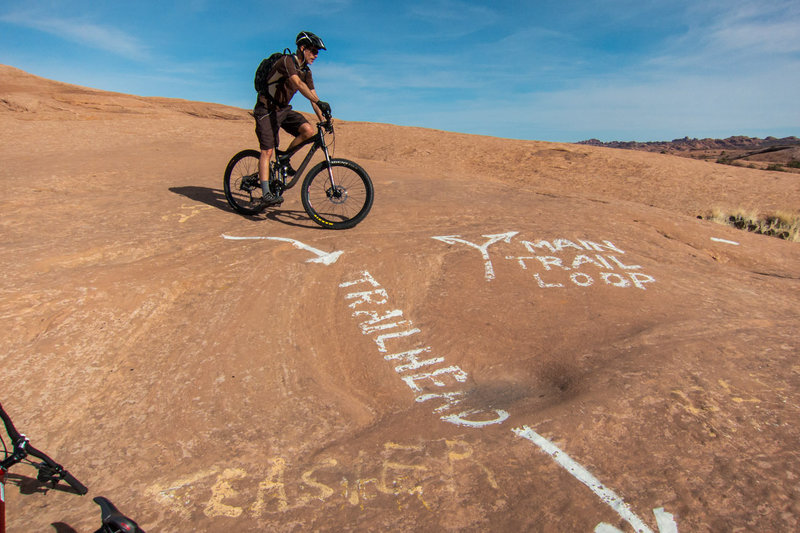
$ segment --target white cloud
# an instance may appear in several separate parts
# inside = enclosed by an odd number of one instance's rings
[[[648,81],[617,80],[606,84],[593,86],[587,82],[573,89],[531,95],[506,109],[510,115],[516,107],[521,115],[529,117],[535,133],[535,124],[560,124],[563,131],[573,131],[568,140],[601,136],[611,131],[620,140],[667,140],[688,135],[694,137],[737,135],[772,129],[773,133],[797,128],[800,123],[800,109],[795,104],[795,88],[800,86],[800,71],[795,70],[794,74],[787,74],[766,93],[761,75],[739,75],[734,79],[723,77],[695,75]]]
[[[145,60],[149,58],[149,49],[137,39],[118,29],[108,26],[103,26],[77,19],[55,18],[50,18],[37,14],[21,12],[3,15],[0,20],[12,24],[33,29],[93,48],[138,61]]]
[[[712,43],[724,50],[731,51],[755,53],[778,53],[783,54],[800,52],[800,20],[778,20],[776,21],[745,21],[732,24],[722,25],[714,29],[711,35]]]
[[[711,69],[726,69],[747,70],[753,67],[762,69],[768,64],[782,62],[800,52],[800,5],[784,2],[776,2],[767,4],[747,2],[709,4],[696,9],[704,9],[702,16],[696,12],[690,14],[708,21],[697,25],[690,24],[689,29],[683,33],[675,36],[666,43],[664,53],[650,62],[655,66],[678,68],[692,68],[704,71]]]

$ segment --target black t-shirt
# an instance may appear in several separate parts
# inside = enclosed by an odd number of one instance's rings
[[[287,107],[297,90],[292,88],[287,82],[289,77],[296,75],[312,90],[314,89],[313,79],[311,71],[308,65],[299,66],[296,55],[284,55],[275,65],[268,79],[271,84],[267,88],[272,101],[272,105],[282,108]],[[258,101],[263,104],[261,97]],[[273,83],[277,80],[281,80],[276,83]]]

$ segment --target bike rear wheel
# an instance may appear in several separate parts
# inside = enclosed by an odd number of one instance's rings
[[[242,214],[251,215],[260,213],[264,208],[261,202],[262,190],[259,178],[259,164],[260,152],[250,149],[239,152],[233,156],[227,166],[224,176],[224,192],[229,205],[236,211]]]
[[[356,163],[345,159],[332,159],[330,169],[333,175],[333,183],[331,183],[327,162],[323,161],[310,170],[304,180],[301,190],[301,199],[306,213],[320,226],[332,229],[346,229],[354,227],[366,217],[372,207],[374,196],[373,184],[366,171]]]

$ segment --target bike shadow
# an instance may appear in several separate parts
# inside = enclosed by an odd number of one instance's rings
[[[202,203],[255,222],[261,222],[268,219],[285,225],[307,229],[326,230],[309,219],[307,213],[303,210],[277,208],[273,207],[258,215],[242,215],[234,211],[228,203],[223,190],[197,186],[169,187],[170,192],[184,196],[194,201]]]
[[[55,530],[56,533],[78,533],[76,529],[65,523],[61,522],[57,522],[50,524]]]
[[[308,214],[303,210],[296,210],[275,208],[271,208],[257,218],[260,220],[266,219],[281,223],[285,225],[306,229],[317,230],[325,230],[325,228],[320,227],[308,218]]]
[[[20,494],[26,495],[35,494],[44,494],[51,490],[80,495],[75,489],[63,482],[58,484],[54,487],[46,483],[40,481],[36,479],[14,473],[8,473],[6,476],[6,486],[10,485],[19,487]]]
[[[180,186],[178,187],[170,187],[169,190],[174,193],[184,196],[192,200],[206,204],[228,212],[233,212],[226,200],[225,195],[223,190],[196,186]]]
[[[45,494],[51,490],[79,495],[81,495],[71,487],[60,483],[54,487],[48,484],[41,482],[36,479],[13,473],[8,473],[6,476],[6,487],[13,486],[19,487],[20,494],[24,495],[39,494]],[[63,522],[55,522],[50,524],[55,530],[56,533],[79,533],[71,526]]]

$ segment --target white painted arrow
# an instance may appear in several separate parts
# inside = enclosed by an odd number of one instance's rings
[[[710,240],[717,242],[733,245],[737,246],[741,243],[739,243],[735,241],[728,240],[714,237],[711,237]]]
[[[251,237],[243,237],[231,236],[223,234],[222,237],[229,240],[271,240],[291,243],[296,248],[308,251],[316,255],[318,257],[306,260],[306,262],[321,263],[325,265],[329,265],[335,263],[340,256],[344,253],[343,251],[325,252],[312,247],[295,239],[279,237],[263,237],[259,236]]]
[[[653,512],[656,518],[657,526],[660,533],[678,533],[677,525],[672,514],[665,511],[663,507],[653,509]],[[606,523],[601,523],[596,526],[593,533],[625,533],[615,527]]]
[[[554,444],[527,426],[511,430],[518,436],[529,440],[554,459],[564,469],[594,492],[602,501],[608,505],[622,518],[632,526],[637,533],[653,533],[651,529],[641,520],[619,496],[610,489],[604,486],[598,479],[582,466],[571,458]],[[678,533],[677,526],[671,514],[666,512],[661,507],[655,510],[658,528],[660,533]],[[601,523],[595,529],[595,533],[621,533],[616,528],[605,523]]]
[[[431,238],[450,244],[462,243],[479,250],[484,260],[485,266],[485,276],[488,282],[495,278],[495,276],[492,263],[488,253],[488,247],[493,244],[502,241],[509,243],[511,238],[519,233],[515,231],[502,234],[482,235],[490,240],[480,246],[476,244],[460,238],[460,235],[444,236],[434,236]]]

